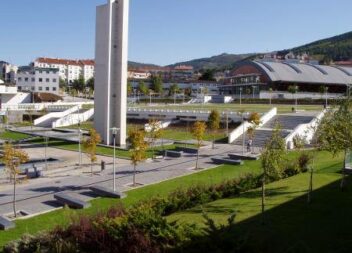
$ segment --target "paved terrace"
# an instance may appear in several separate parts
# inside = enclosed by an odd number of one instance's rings
[[[91,195],[87,187],[94,185],[98,185],[112,188],[112,164],[110,163],[105,171],[92,176],[90,174],[90,165],[82,169],[68,168],[64,170],[53,171],[42,178],[28,181],[29,182],[18,186],[17,193],[17,209],[22,210],[30,214],[35,214],[52,210],[59,207],[56,201],[54,201],[53,194],[62,191],[67,191],[71,194],[83,200],[92,200],[95,196]],[[137,183],[147,185],[177,177],[195,173],[194,168],[196,159],[195,155],[186,155],[181,158],[172,159],[166,158],[163,160],[143,163],[137,167]],[[217,145],[217,149],[205,149],[200,152],[200,167],[206,169],[216,166],[211,161],[211,157],[222,155],[235,152],[240,152],[241,147],[226,144],[224,145]],[[133,168],[130,164],[120,164],[116,172],[118,189],[123,192],[132,189],[127,185],[132,182]],[[0,186],[0,214],[7,214],[12,212],[12,189],[9,184],[8,186]],[[93,171],[100,172],[100,166],[95,165]]]

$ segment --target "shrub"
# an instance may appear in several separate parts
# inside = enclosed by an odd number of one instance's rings
[[[299,173],[300,171],[299,165],[297,161],[295,160],[293,161],[287,161],[287,162],[284,169],[284,178],[290,177],[295,175]]]
[[[308,171],[308,167],[313,158],[313,155],[310,153],[306,152],[302,152],[298,158],[298,162],[299,168],[301,172],[306,172]]]

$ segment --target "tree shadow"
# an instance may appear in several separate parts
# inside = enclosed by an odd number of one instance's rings
[[[340,188],[340,180],[337,180],[332,183],[313,191],[312,196],[312,203],[307,204],[307,193],[301,196],[265,211],[264,216],[260,214],[251,217],[227,228],[222,237],[225,238],[235,238],[241,235],[249,235],[246,239],[246,244],[247,252],[260,252],[264,253],[289,252],[351,252],[352,246],[352,220],[351,216],[352,210],[352,180],[350,176],[347,180],[347,186],[343,192]],[[188,246],[190,250],[183,248],[184,252],[202,252],[196,248],[201,248],[199,242],[209,242],[211,238],[204,236],[199,236]],[[257,212],[260,208],[259,190],[241,195],[241,197],[258,198]],[[221,206],[213,207],[211,204],[206,211],[218,213]],[[236,244],[236,239],[222,244],[235,248]],[[276,191],[271,191],[270,196],[277,196],[283,194]],[[230,210],[226,205],[223,212],[229,214]],[[231,252],[218,250],[217,252]]]

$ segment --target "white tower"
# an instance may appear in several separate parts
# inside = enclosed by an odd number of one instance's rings
[[[96,28],[95,76],[95,105],[94,124],[96,129],[101,136],[104,144],[112,144],[112,135],[111,128],[116,127],[120,129],[116,137],[116,143],[121,146],[126,145],[126,138],[127,126],[126,122],[127,114],[127,94],[128,48],[128,32],[129,10],[129,0],[108,0],[107,4],[97,7]]]

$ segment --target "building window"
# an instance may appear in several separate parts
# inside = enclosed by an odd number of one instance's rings
[[[31,87],[31,90],[34,91],[35,89],[35,87]]]
[[[53,87],[52,90],[55,91],[56,91],[56,87]]]
[[[39,73],[41,74],[42,72],[40,69]]]
[[[46,87],[46,91],[49,91],[49,87]]]
[[[29,80],[29,78],[27,76],[25,79],[25,82],[28,82]]]
[[[20,86],[18,86],[18,90],[21,91],[22,89],[22,87]]]
[[[18,81],[22,81],[22,78],[20,77],[18,77]]]
[[[50,80],[49,78],[46,78],[46,81],[47,83],[51,81]]]
[[[39,78],[39,82],[43,82],[43,79],[41,78]]]
[[[47,74],[51,73],[49,72],[51,71],[46,71]]]
[[[55,84],[57,81],[57,79],[54,78],[53,81]]]
[[[31,78],[31,81],[34,82],[35,82],[35,78]]]
[[[38,87],[39,91],[42,91],[42,86],[40,86]]]

